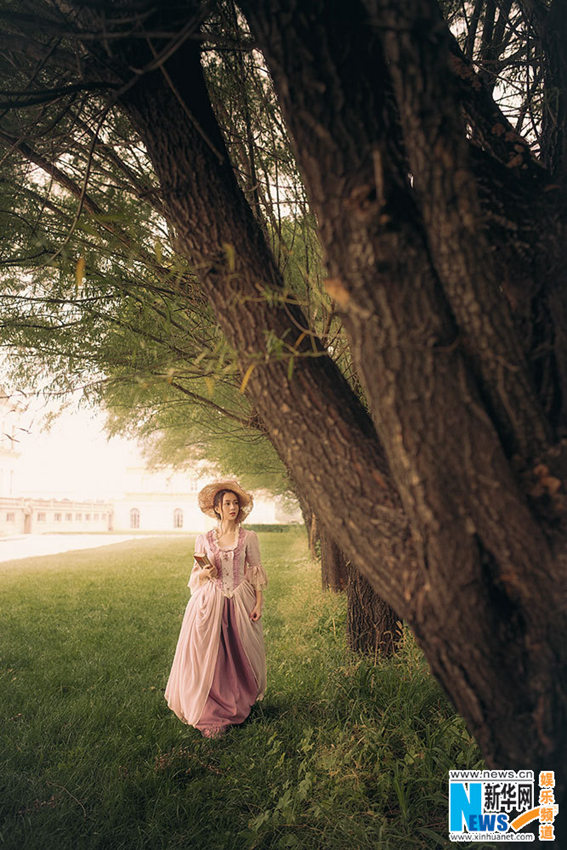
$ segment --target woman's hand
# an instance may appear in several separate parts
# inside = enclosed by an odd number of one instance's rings
[[[202,567],[199,577],[200,582],[203,583],[208,580],[214,580],[217,575],[217,570],[215,566],[211,564],[210,566]]]
[[[203,568],[203,570],[205,574],[209,579],[214,580],[217,576],[217,570],[216,565],[212,564],[209,566],[207,566]]]
[[[260,619],[262,614],[261,609],[261,604],[257,603],[254,608],[249,615],[252,622],[255,622]]]

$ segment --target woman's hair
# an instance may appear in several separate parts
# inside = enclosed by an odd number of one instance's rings
[[[213,502],[213,509],[216,516],[220,521],[221,516],[217,509],[222,505],[222,501],[225,494],[230,493],[236,497],[239,507],[239,516],[240,514],[240,500],[237,493],[229,489],[220,490],[215,494]]]

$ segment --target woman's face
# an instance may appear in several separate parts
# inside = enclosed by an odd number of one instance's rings
[[[238,497],[233,492],[227,492],[223,495],[221,509],[221,515],[222,519],[236,520],[240,509]]]

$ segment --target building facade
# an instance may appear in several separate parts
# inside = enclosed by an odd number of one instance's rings
[[[133,467],[128,470],[129,488],[122,498],[113,501],[114,514],[113,531],[157,531],[188,532],[199,531],[206,527],[209,521],[200,510],[197,498],[199,490],[210,480],[210,476],[202,477],[189,471],[180,471],[171,469],[149,470],[144,467]],[[266,493],[258,490],[255,494],[255,505],[251,521],[257,523],[277,523],[276,514],[276,502]]]
[[[27,497],[19,493],[17,475],[21,441],[20,436],[26,432],[23,422],[25,411],[21,405],[6,396],[0,386],[0,536],[62,532],[102,532],[110,530],[112,526],[113,505],[108,501],[92,500],[88,501],[56,498]]]
[[[75,501],[67,499],[46,499],[7,497],[0,497],[0,535],[5,536],[27,534],[83,532],[98,532],[112,530],[113,507],[111,502],[93,501]]]
[[[142,465],[128,468],[123,494],[116,498],[101,500],[80,500],[56,497],[50,498],[22,493],[18,489],[17,474],[20,451],[19,435],[26,431],[22,424],[24,409],[4,395],[0,386],[0,536],[49,533],[120,532],[193,532],[207,529],[215,523],[203,515],[198,506],[198,492],[211,478],[210,473],[204,474],[198,466],[191,470],[182,470],[167,468],[152,470]],[[300,514],[287,513],[279,500],[265,491],[257,490],[254,494],[255,505],[250,521],[259,524],[272,524],[301,520]]]

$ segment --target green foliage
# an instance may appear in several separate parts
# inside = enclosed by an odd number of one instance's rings
[[[240,365],[220,332],[194,271],[175,251],[160,190],[145,151],[125,115],[91,92],[73,93],[4,112],[0,134],[6,155],[0,158],[0,324],[8,371],[3,381],[9,390],[42,391],[64,398],[79,388],[86,400],[107,408],[110,433],[127,432],[143,439],[152,462],[184,464],[207,456],[227,471],[247,476],[248,484],[286,493],[290,486],[283,468],[245,396]],[[258,284],[269,306],[300,304],[308,320],[305,328],[291,322],[288,333],[267,339],[267,355],[288,360],[288,375],[292,380],[298,357],[330,353],[353,382],[350,354],[340,323],[322,286],[324,273],[316,229],[269,75],[233,2],[217,3],[206,27],[215,37],[203,45],[203,65],[212,99],[239,182],[261,224],[285,283],[281,292]],[[37,78],[35,61],[21,56],[16,75],[8,58],[0,57],[0,73],[7,91],[25,91],[31,78],[38,91],[71,82],[74,70],[47,63]],[[40,20],[51,13],[45,7],[35,22],[21,19],[36,44],[45,43]],[[221,260],[230,274],[236,268],[239,246],[224,244]],[[61,44],[81,62],[74,39],[63,34]]]

